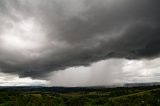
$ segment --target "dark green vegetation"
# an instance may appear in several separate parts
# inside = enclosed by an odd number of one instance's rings
[[[36,88],[28,87],[21,87],[5,88],[1,88],[0,91],[0,106],[160,106],[160,86],[153,86],[149,87],[136,87],[128,88],[126,87],[114,88],[66,88],[56,87],[52,88],[40,87]]]

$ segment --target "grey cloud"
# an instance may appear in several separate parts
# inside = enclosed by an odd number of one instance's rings
[[[21,1],[19,0],[15,0],[11,1],[1,0],[0,3],[0,8],[1,14],[0,23],[3,23],[0,31],[2,37],[3,30],[7,28],[4,24],[6,20],[16,21],[20,21],[25,20],[29,18],[33,18],[41,25],[47,40],[43,43],[44,47],[35,51],[35,53],[39,53],[41,55],[36,58],[27,58],[30,56],[23,55],[24,51],[23,50],[12,53],[0,48],[0,67],[3,72],[10,73],[14,73],[18,74],[22,77],[28,76],[36,78],[44,77],[48,73],[52,71],[61,70],[70,67],[83,65],[85,66],[97,61],[102,60],[109,58],[122,58],[133,59],[150,58],[159,56],[160,50],[159,42],[160,40],[160,20],[159,22],[160,16],[160,8],[159,10],[160,1],[158,0],[150,1],[152,0],[133,0],[135,1],[127,0],[122,0],[118,1],[114,0],[101,0],[98,2],[95,0],[84,0],[80,1],[76,0],[70,0],[66,2],[65,0],[50,0],[42,1],[44,0],[35,1],[25,0]],[[32,53],[33,50],[28,52]]]

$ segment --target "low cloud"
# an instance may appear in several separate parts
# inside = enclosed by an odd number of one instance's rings
[[[151,59],[159,57],[160,49],[160,35],[160,20],[160,8],[159,10],[160,1],[158,0],[150,1],[152,0],[136,0],[132,1],[124,0],[101,0],[97,2],[96,0],[67,0],[69,1],[61,0],[35,0],[37,1],[25,0],[21,1],[17,0],[1,0],[0,4],[0,67],[2,72],[6,73],[17,74],[21,77],[43,78],[48,76],[46,75],[51,72],[65,69],[69,67],[80,66],[87,66],[95,62],[106,59],[113,58],[140,59]]]
[[[0,86],[49,86],[50,84],[50,82],[45,80],[44,80],[33,79],[28,77],[23,78],[19,78],[19,76],[18,75],[14,75],[8,74],[0,73]]]

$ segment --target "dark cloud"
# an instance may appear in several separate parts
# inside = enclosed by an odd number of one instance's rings
[[[84,65],[85,66],[97,61],[109,58],[122,58],[133,59],[150,58],[159,56],[160,50],[160,20],[160,8],[159,10],[160,1],[158,0],[150,1],[152,0],[118,0],[120,1],[112,0],[99,0],[99,3],[95,0],[84,0],[80,1],[76,0],[71,0],[67,1],[63,0],[52,0],[54,1],[46,0],[47,1],[39,0],[35,1],[25,0],[21,1],[17,0],[10,1],[2,0],[0,2],[0,17],[1,15],[0,22],[1,24],[0,37],[4,35],[4,30],[9,29],[8,25],[14,23],[16,28],[16,23],[32,18],[36,20],[42,28],[45,36],[46,40],[42,42],[36,41],[41,44],[42,44],[42,48],[28,49],[12,50],[4,49],[3,46],[0,46],[0,67],[3,72],[10,73],[14,73],[18,74],[22,77],[28,76],[37,78],[38,77],[43,77],[52,71],[60,70],[69,67]],[[32,54],[38,54],[37,58]]]

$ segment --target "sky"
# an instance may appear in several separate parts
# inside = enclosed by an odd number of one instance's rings
[[[160,9],[160,0],[82,0],[29,0],[0,0],[0,86],[98,86],[121,85],[129,83],[159,82],[160,78]]]

